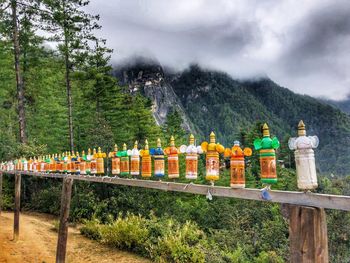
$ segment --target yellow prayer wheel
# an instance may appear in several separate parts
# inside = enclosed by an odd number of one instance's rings
[[[106,154],[105,153],[101,151],[101,147],[98,147],[98,151],[96,155],[96,173],[100,175],[104,174],[104,159],[106,156]]]
[[[145,147],[144,149],[140,151],[141,159],[141,175],[143,178],[147,178],[151,177],[152,173],[152,162],[148,144],[148,142],[149,141],[145,140]]]
[[[217,143],[216,144],[216,140],[214,132],[212,132],[211,131],[209,145],[207,142],[203,142],[201,145],[204,152],[206,152],[206,180],[213,182],[217,180],[219,180],[220,167],[219,162],[219,153],[223,153],[224,152],[224,148],[221,144]]]

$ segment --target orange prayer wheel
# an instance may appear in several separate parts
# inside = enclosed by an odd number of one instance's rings
[[[117,144],[115,144],[114,149],[114,151],[110,153],[111,163],[111,170],[112,175],[119,175],[120,173],[120,158],[117,156],[118,148]]]
[[[171,179],[179,178],[179,162],[178,157],[179,151],[176,147],[175,145],[175,141],[174,136],[171,136],[170,143],[170,147],[167,147],[164,151],[165,153],[168,157],[168,177]]]
[[[225,157],[230,157],[230,186],[233,188],[244,188],[245,186],[245,162],[244,157],[247,156],[251,156],[252,152],[253,151],[249,148],[244,148],[244,151],[240,146],[240,145],[239,141],[235,141],[233,146],[230,150],[229,148],[225,149]]]
[[[123,176],[129,175],[130,171],[129,164],[129,158],[126,144],[124,142],[122,151],[118,151],[117,156],[120,157],[120,174]]]
[[[97,173],[97,169],[96,154],[96,150],[97,149],[93,148],[93,152],[91,160],[91,174],[95,174]]]
[[[186,176],[185,174],[186,179],[190,179],[193,180],[197,179],[198,173],[198,154],[204,153],[203,152],[200,146],[196,146],[195,143],[195,139],[193,134],[191,134],[190,137],[188,146],[184,145],[183,144],[180,148],[180,152],[182,153],[186,153]]]
[[[135,140],[134,147],[130,152],[130,174],[136,176],[140,174],[140,152],[138,149],[138,142],[136,141]]]
[[[86,155],[84,149],[82,152],[82,155],[80,159],[80,174],[85,175],[86,173]]]

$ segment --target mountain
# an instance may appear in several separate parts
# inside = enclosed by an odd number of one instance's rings
[[[334,100],[320,99],[323,101],[337,108],[350,115],[350,94],[346,99],[338,101]]]
[[[162,125],[165,123],[168,113],[172,112],[175,110],[179,112],[183,120],[183,128],[189,132],[195,133],[196,131],[195,125],[190,121],[182,106],[182,105],[170,84],[165,79],[165,75],[162,66],[157,61],[140,57],[138,57],[129,62],[122,65],[112,73],[119,79],[121,85],[127,86],[129,92],[132,93],[139,92],[151,100],[153,105],[152,108],[153,115],[158,125]]]
[[[277,135],[284,144],[289,136],[295,136],[298,122],[303,119],[307,126],[307,132],[311,135],[318,135],[321,143],[316,151],[318,169],[322,173],[350,174],[350,116],[324,102],[308,96],[296,94],[289,90],[278,85],[268,78],[244,81],[234,79],[226,73],[202,69],[197,65],[193,65],[182,72],[175,73],[164,71],[160,65],[147,66],[138,64],[123,71],[122,82],[127,83],[131,92],[140,91],[155,103],[155,119],[161,117],[164,122],[167,113],[173,108],[179,109],[188,127],[196,131],[197,136],[201,139],[207,139],[211,130],[215,131],[219,142],[227,146],[232,145],[234,140],[240,139],[242,132],[250,130],[259,122],[267,122],[273,134]]]

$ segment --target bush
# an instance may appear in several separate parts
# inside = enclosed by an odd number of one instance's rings
[[[61,187],[59,187],[54,186],[46,189],[43,189],[36,193],[33,193],[31,204],[31,208],[32,208],[37,211],[57,215],[59,215],[60,209],[61,191]]]
[[[158,237],[158,240],[156,244],[151,244],[148,249],[151,258],[157,262],[205,262],[205,256],[204,251],[200,248],[202,247],[201,242],[205,237],[204,233],[200,230],[196,224],[187,221],[184,225],[175,224],[171,224],[171,227],[166,235]],[[172,220],[168,220],[168,224],[169,222]]]
[[[96,219],[92,219],[94,220],[86,220],[85,219],[84,224],[80,229],[81,234],[91,239],[100,241],[102,237],[101,232],[101,227],[100,222]]]
[[[143,217],[130,214],[126,214],[128,215],[124,218],[119,217],[116,221],[111,224],[101,226],[101,230],[102,242],[117,248],[138,252],[142,254],[146,254],[146,249],[145,244],[149,237],[149,232],[146,226],[147,220]]]

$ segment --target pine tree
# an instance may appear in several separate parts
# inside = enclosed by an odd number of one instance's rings
[[[70,149],[74,150],[74,137],[73,114],[72,85],[72,76],[77,64],[81,63],[82,54],[89,50],[89,41],[96,41],[96,37],[93,35],[93,31],[101,27],[97,24],[99,17],[89,14],[82,10],[85,6],[89,5],[89,1],[73,0],[68,1],[64,0],[43,0],[42,2],[44,11],[42,14],[42,20],[45,24],[41,27],[46,31],[52,33],[51,40],[59,42],[58,48],[60,53],[64,58],[65,72],[65,83],[67,95],[68,122],[69,130],[69,141]]]

